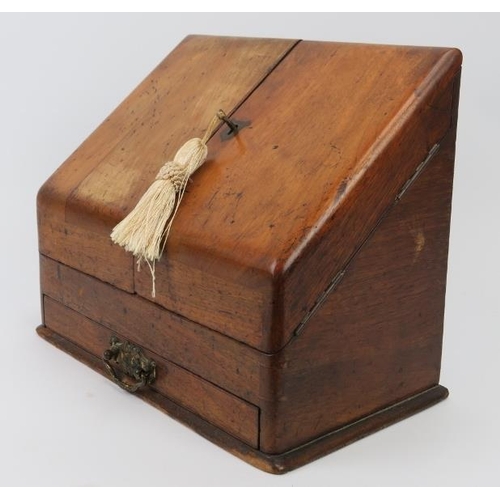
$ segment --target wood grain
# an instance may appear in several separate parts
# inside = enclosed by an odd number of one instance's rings
[[[267,453],[281,453],[438,384],[440,371],[454,153],[454,131],[444,141],[439,152],[401,199],[385,217],[377,229],[349,265],[345,276],[305,326],[301,334],[276,356],[274,379],[268,378],[274,387],[274,403],[263,407],[261,419],[261,447]]]
[[[266,356],[226,336],[219,334],[168,311],[138,296],[129,294],[114,287],[50,259],[41,256],[41,279],[42,293],[94,321],[106,327],[166,359],[171,361],[248,401],[257,404],[260,390],[260,365],[267,365]]]
[[[174,401],[253,447],[258,447],[258,408],[242,400],[215,386],[177,365],[149,351],[142,349],[145,355],[156,362],[157,368],[157,377],[151,389],[156,391]],[[109,348],[110,337],[117,333],[79,314],[46,296],[44,301],[46,326],[66,338],[95,356],[102,359],[103,352]],[[120,340],[131,340],[121,336]]]
[[[233,139],[224,142],[217,133],[209,143],[209,162],[195,174],[176,221],[163,260],[157,267],[157,302],[167,308],[267,353],[281,349],[324,288],[361,243],[414,168],[450,127],[451,93],[446,90],[461,61],[456,50],[308,42],[220,38],[192,37],[182,43],[117,111],[48,182],[39,194],[40,252],[123,289],[151,299],[151,280],[148,272],[134,274],[131,256],[109,244],[109,231],[134,205],[161,166],[188,137],[199,134],[214,111],[208,103],[236,110],[235,118],[252,123]]]
[[[113,226],[130,211],[160,168],[188,138],[199,135],[220,107],[229,113],[257,86],[295,43],[289,40],[253,39],[200,36],[192,36],[185,39],[132,93],[50,178],[41,189],[38,196],[39,234],[40,249],[42,253],[126,290],[133,291],[133,261],[129,254],[109,244],[109,234]]]
[[[439,383],[450,214],[461,56],[458,50],[352,44],[191,37],[176,50],[42,188],[38,198],[42,288],[47,338],[94,367],[111,331],[145,348],[167,370],[158,387],[160,394],[148,390],[142,397],[177,416],[251,463],[276,473],[291,469],[446,397],[447,392]],[[222,94],[235,119],[251,123],[229,141],[219,132],[210,139],[208,163],[195,173],[174,225],[163,260],[156,266],[158,296],[152,300],[149,272],[135,272],[131,257],[109,242],[108,231],[134,204],[161,165],[188,136],[199,134],[199,124],[213,112],[206,107]],[[438,142],[439,150],[401,198],[402,188]],[[341,270],[343,278],[328,295],[321,295]],[[183,120],[187,112],[197,120]]]
[[[199,434],[241,459],[255,467],[273,474],[283,474],[324,456],[378,430],[386,427],[433,405],[447,397],[448,391],[441,386],[436,386],[410,398],[328,434],[303,446],[278,455],[268,454],[247,445],[183,407],[154,391],[147,391],[135,395],[194,430]],[[40,326],[36,329],[40,336],[89,366],[101,374],[106,375],[101,360],[44,326]]]
[[[235,112],[235,118],[253,123],[231,141],[222,141],[216,136],[209,142],[209,162],[194,175],[170,237],[165,258],[157,267],[157,303],[224,333],[229,325],[233,337],[265,352],[275,352],[286,344],[294,330],[329,282],[361,243],[402,186],[435,143],[443,137],[450,126],[451,100],[450,83],[459,66],[457,53],[446,49],[429,49],[325,43],[300,42],[264,82]],[[215,277],[234,276],[233,282],[248,281],[247,292],[228,290],[221,281],[216,288],[221,299],[219,308],[201,286],[200,294],[192,284],[204,280],[208,284]],[[136,276],[136,292],[149,299],[151,285],[147,275]],[[203,271],[201,277],[192,280],[189,267]],[[181,260],[185,266],[182,273],[176,273],[176,263]],[[220,310],[221,314],[205,314],[202,308]],[[247,301],[239,299],[245,292],[250,295]],[[247,308],[250,303],[257,304],[260,309]],[[233,298],[239,307],[231,308]]]

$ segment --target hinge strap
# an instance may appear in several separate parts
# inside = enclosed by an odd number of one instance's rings
[[[432,159],[440,149],[440,144],[436,143],[429,151],[425,158],[418,166],[413,174],[405,183],[395,198],[393,203],[385,210],[378,220],[375,225],[366,238],[350,257],[341,271],[337,273],[326,289],[320,295],[318,299],[312,307],[306,314],[294,331],[292,338],[300,334],[308,321],[313,316],[329,295],[339,284],[342,280],[351,262],[364,245],[370,238],[389,211],[399,202],[409,188],[419,176]]]

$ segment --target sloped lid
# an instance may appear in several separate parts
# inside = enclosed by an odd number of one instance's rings
[[[64,224],[87,233],[92,240],[106,239],[98,253],[107,271],[81,269],[189,318],[262,351],[273,352],[283,347],[325,290],[368,234],[403,185],[434,144],[443,137],[450,125],[451,93],[443,93],[460,67],[461,57],[457,50],[352,44],[189,37],[142,84],[131,101],[126,119],[119,109],[81,146],[96,152],[68,162],[51,180],[53,194],[59,185]],[[200,136],[214,112],[222,106],[234,119],[250,124],[230,139],[224,127],[209,140],[209,159],[193,176],[172,229],[163,257],[156,269],[157,298],[151,298],[151,282],[147,269],[137,273],[130,257],[108,241],[111,228],[130,211],[162,166],[189,137]],[[60,179],[70,176],[70,168],[86,174],[75,177],[76,181],[61,187]],[[93,260],[86,249],[81,249],[83,263]],[[67,264],[79,267],[78,258]]]

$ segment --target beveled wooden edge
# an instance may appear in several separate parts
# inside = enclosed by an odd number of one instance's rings
[[[189,411],[151,389],[135,394],[139,397],[192,429],[215,444],[257,468],[272,474],[283,474],[314,461],[359,439],[400,421],[445,399],[449,393],[445,387],[437,385],[424,391],[336,430],[324,435],[301,446],[279,455],[269,455],[247,445]],[[101,360],[42,325],[37,328],[37,333],[47,341],[81,361],[108,378],[110,378]]]

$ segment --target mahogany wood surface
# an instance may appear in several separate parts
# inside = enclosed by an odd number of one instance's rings
[[[448,392],[439,386],[448,244],[461,56],[458,50],[309,42],[191,37],[181,44],[42,188],[38,199],[44,324],[40,334],[98,370],[99,359],[112,333],[142,346],[164,369],[155,386],[140,395],[256,466],[275,473],[287,471],[444,398]],[[157,297],[152,299],[149,271],[136,272],[131,257],[108,241],[110,228],[128,212],[161,166],[186,139],[200,133],[213,112],[204,108],[221,94],[230,101],[234,119],[251,123],[230,140],[222,129],[210,139],[208,161],[193,177],[174,224],[164,257],[157,265]],[[436,152],[402,195],[402,189],[432,151]],[[221,76],[234,74],[234,83]]]
[[[276,352],[285,345],[314,302],[366,236],[415,167],[444,135],[450,125],[451,93],[447,90],[461,63],[458,50],[351,44],[191,37],[178,48],[140,88],[150,96],[137,121],[122,118],[124,130],[118,133],[104,124],[87,142],[100,153],[69,160],[42,189],[40,196],[41,253],[127,290],[151,299],[151,279],[147,270],[136,274],[129,255],[109,243],[109,231],[134,205],[161,166],[187,138],[200,134],[216,108],[234,109],[233,118],[252,123],[231,140],[223,140],[218,133],[209,141],[209,161],[195,174],[179,211],[164,256],[157,268],[157,296],[155,300],[166,308],[265,352]],[[104,145],[102,136],[111,134],[114,139]],[[128,103],[141,102],[138,92]]]
[[[400,201],[392,207],[348,267],[344,278],[305,326],[304,330],[279,353],[269,356],[169,312],[150,302],[125,292],[45,257],[41,258],[43,293],[92,319],[86,319],[50,299],[45,299],[46,325],[97,356],[106,348],[110,335],[115,333],[185,367],[260,407],[260,449],[269,454],[281,454],[353,422],[369,414],[437,385],[439,378],[449,222],[454,152],[454,129],[442,143],[439,151]],[[236,435],[233,429],[210,415],[208,420]],[[161,383],[158,389],[176,401],[182,393],[169,393]],[[182,382],[183,390],[190,392],[188,383]],[[212,402],[211,396],[205,393],[204,400]],[[255,421],[250,418],[250,427],[255,429]]]
[[[126,292],[41,255],[40,265],[42,293],[65,306],[102,325],[164,358],[182,366],[202,377],[248,401],[257,404],[260,396],[260,363],[266,363],[268,357],[227,336],[219,334],[191,321],[172,313],[157,305],[138,296]],[[45,322],[49,321],[46,314]]]
[[[348,266],[346,274],[297,336],[274,358],[275,370],[268,382],[274,386],[274,402],[261,409],[261,449],[269,453],[280,453],[300,445],[333,430],[438,384],[440,372],[454,153],[454,131],[443,142],[440,150],[399,202],[389,211],[373,234]]]
[[[154,390],[169,398],[253,447],[258,448],[258,408],[236,397],[179,366],[158,356],[150,351],[143,349],[145,355],[156,362],[156,379],[153,385]],[[104,351],[109,348],[110,338],[117,333],[77,313],[46,296],[44,302],[46,320],[46,326],[82,348],[102,360]],[[131,340],[119,334],[120,340]],[[140,392],[153,390],[147,387]]]
[[[283,474],[324,456],[378,430],[382,429],[439,402],[448,396],[448,390],[441,386],[436,386],[367,417],[325,435],[321,438],[282,454],[274,455],[265,453],[249,446],[185,408],[179,405],[155,391],[148,391],[135,394],[140,398],[184,424],[209,440],[250,464],[266,472],[277,474]],[[85,363],[104,376],[108,376],[100,359],[46,327],[41,326],[36,329],[40,336],[77,359]]]
[[[461,61],[454,50],[327,43],[300,42],[262,84],[234,113],[235,119],[251,121],[252,126],[241,131],[235,140],[222,141],[216,136],[209,142],[209,162],[194,175],[167,247],[167,256],[157,268],[158,302],[218,331],[225,331],[230,321],[232,336],[268,353],[281,349],[317,298],[363,240],[404,183],[435,143],[443,137],[450,126],[451,94],[449,87]],[[256,288],[261,295],[262,312],[258,323],[243,309],[231,315],[231,294],[216,316],[193,310],[191,303],[204,304],[206,298],[199,298],[187,272],[183,276],[182,288],[168,270],[180,257],[187,266],[202,266],[208,283],[213,275],[231,275],[235,280],[244,281],[252,294]],[[150,285],[147,275],[136,276],[137,292],[146,297],[150,297]],[[188,291],[194,301],[181,301]]]
[[[288,40],[256,39],[201,36],[192,36],[186,38],[130,95],[89,137],[48,180],[39,192],[38,203],[40,252],[128,291],[134,291],[134,267],[131,255],[111,243],[109,236],[112,227],[130,211],[151,182],[164,162],[172,158],[178,148],[190,137],[201,135],[219,107],[230,113],[260,83],[296,42]]]

